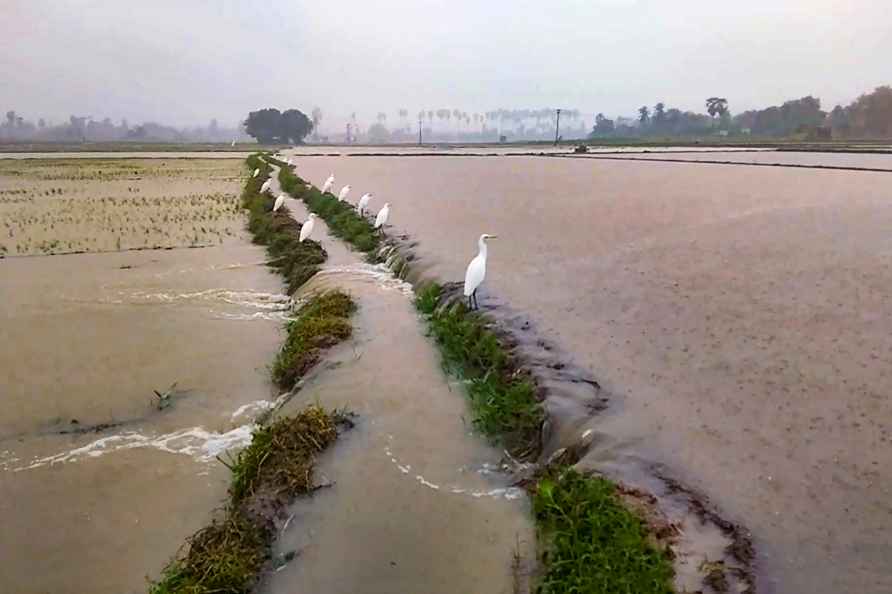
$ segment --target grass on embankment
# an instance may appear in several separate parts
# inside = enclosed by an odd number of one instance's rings
[[[265,566],[271,558],[271,548],[275,535],[274,515],[276,508],[285,505],[298,496],[310,493],[313,489],[313,472],[316,455],[337,439],[337,425],[345,420],[339,413],[329,413],[316,406],[311,406],[295,416],[280,418],[267,427],[257,429],[249,446],[241,452],[229,466],[233,479],[229,492],[230,498],[219,517],[189,538],[185,547],[164,569],[160,580],[150,585],[149,594],[247,594],[252,590]]]
[[[467,381],[467,391],[475,427],[489,437],[502,443],[516,456],[530,457],[538,452],[540,427],[544,418],[544,412],[536,397],[534,384],[525,376],[517,373],[506,351],[488,326],[486,319],[480,314],[468,311],[463,303],[457,302],[439,309],[441,290],[440,285],[430,284],[419,291],[416,298],[416,308],[427,316],[430,332],[440,349],[447,370]]]
[[[273,378],[282,389],[289,389],[318,361],[322,351],[350,337],[352,333],[352,326],[349,320],[350,316],[355,309],[355,304],[349,295],[337,289],[314,296],[299,310],[297,318],[286,325],[287,338],[273,365]]]
[[[315,213],[324,220],[332,233],[358,250],[373,255],[380,242],[380,235],[373,227],[371,222],[358,214],[353,205],[345,201],[339,201],[336,197],[329,193],[324,194],[314,187],[306,188],[307,183],[297,175],[287,165],[281,167],[279,174],[279,181],[282,189],[293,197],[302,200],[307,206],[309,210]],[[273,160],[277,165],[282,162]]]
[[[253,242],[266,246],[271,258],[270,265],[277,269],[287,280],[289,294],[293,292],[317,272],[328,256],[319,243],[310,239],[300,242],[299,237],[301,225],[291,217],[287,207],[282,207],[279,211],[273,212],[274,199],[267,194],[261,194],[259,190],[263,183],[269,176],[272,168],[257,153],[248,157],[247,161],[249,172],[258,167],[261,171],[257,177],[249,177],[242,194],[242,204],[249,212],[249,229],[253,236]]]
[[[553,470],[533,486],[533,507],[539,535],[540,555],[544,570],[536,590],[541,594],[575,592],[597,594],[629,593],[640,594],[671,594],[674,571],[670,558],[647,541],[647,529],[641,520],[624,506],[617,496],[615,485],[604,478],[584,476],[574,470],[565,468]]]
[[[545,470],[545,475],[530,485],[537,528],[542,571],[537,590],[539,594],[555,594],[565,592],[659,594],[672,593],[672,561],[648,542],[645,524],[620,502],[612,482],[600,477],[586,477],[565,466]],[[545,416],[531,380],[518,372],[507,351],[490,329],[484,315],[467,309],[462,301],[442,305],[442,287],[432,284],[418,290],[415,307],[427,317],[430,330],[440,349],[447,370],[467,380],[467,390],[475,426],[484,434],[501,442],[516,455],[535,455],[539,450],[539,430]]]

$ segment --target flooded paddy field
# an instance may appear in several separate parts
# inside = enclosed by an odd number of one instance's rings
[[[274,394],[266,367],[280,344],[280,327],[289,307],[279,279],[268,271],[263,250],[249,243],[241,220],[230,214],[240,188],[239,167],[226,161],[153,164],[98,161],[74,166],[64,162],[37,165],[0,163],[2,197],[23,200],[2,202],[3,218],[19,243],[70,242],[73,249],[106,250],[119,237],[124,247],[144,245],[143,234],[131,231],[152,217],[169,215],[165,245],[174,249],[46,256],[37,249],[24,250],[33,257],[0,258],[0,387],[0,590],[19,593],[144,593],[147,575],[155,575],[188,535],[205,523],[227,489],[228,473],[214,456],[249,439],[251,419]],[[215,246],[191,250],[193,226],[211,225],[203,238]],[[160,411],[155,391],[169,395],[170,404]],[[65,218],[83,216],[84,210],[97,216],[70,224]],[[152,206],[151,200],[167,196],[167,210]],[[45,194],[50,187],[63,187],[62,195]],[[216,226],[203,218],[220,212]],[[116,229],[110,233],[103,217],[108,217]]]
[[[892,255],[890,174],[882,173],[601,160],[597,159],[382,157],[309,157],[297,159],[297,173],[318,185],[333,171],[336,187],[350,183],[353,197],[372,191],[374,210],[389,202],[394,233],[406,232],[421,243],[415,249],[429,275],[460,281],[481,233],[496,233],[481,304],[504,302],[532,317],[539,331],[562,346],[612,394],[612,407],[597,417],[577,419],[600,435],[583,464],[622,473],[625,466],[651,466],[707,494],[730,518],[752,529],[759,554],[760,592],[886,592],[892,588],[890,531],[892,527],[892,407],[885,395],[892,380]]]
[[[243,222],[236,196],[240,161],[213,159],[194,160],[169,158],[164,160],[95,159],[73,160],[0,160],[0,253],[7,255],[24,255],[111,251],[157,247],[200,246],[220,244],[242,231]]]

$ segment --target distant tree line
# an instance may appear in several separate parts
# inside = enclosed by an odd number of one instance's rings
[[[610,119],[602,113],[596,114],[590,138],[665,136],[746,135],[765,137],[784,137],[799,136],[823,138],[831,137],[856,139],[892,138],[892,86],[882,86],[861,96],[846,107],[838,105],[828,112],[822,110],[819,98],[808,96],[787,101],[778,106],[772,106],[759,110],[747,110],[732,117],[727,99],[720,97],[711,97],[705,100],[706,114],[669,108],[661,101],[652,107],[643,106],[638,109],[637,117]]]
[[[103,142],[126,141],[159,142],[227,142],[233,139],[243,139],[243,133],[236,127],[223,127],[213,118],[207,126],[179,128],[151,122],[131,126],[125,118],[115,125],[109,117],[100,120],[85,116],[70,116],[68,121],[56,124],[47,121],[43,118],[39,118],[36,123],[26,120],[14,110],[6,111],[4,120],[0,121],[0,141],[61,142]]]

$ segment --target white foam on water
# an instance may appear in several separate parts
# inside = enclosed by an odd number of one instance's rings
[[[222,433],[212,432],[200,427],[193,427],[158,436],[147,436],[135,431],[129,431],[100,438],[83,446],[53,455],[33,460],[29,464],[13,469],[17,472],[60,463],[74,462],[87,458],[95,458],[117,451],[140,448],[156,449],[164,452],[189,456],[201,462],[208,462],[214,460],[216,456],[234,447],[244,447],[250,443],[255,425],[247,424]]]
[[[290,308],[293,300],[288,295],[255,291],[215,288],[201,291],[177,293],[136,291],[129,293],[121,293],[125,298],[129,298],[131,302],[152,303],[172,303],[182,301],[195,301],[220,302],[260,309],[280,310]]]
[[[350,275],[371,280],[378,286],[385,290],[395,290],[409,297],[414,296],[414,292],[410,284],[394,276],[391,270],[385,264],[374,264],[363,263],[351,265],[323,267],[316,275]]]
[[[261,413],[276,407],[276,402],[265,400],[259,400],[240,406],[231,416],[231,421],[235,421],[242,416],[249,416],[252,421],[257,417],[254,413]]]
[[[422,474],[416,474],[414,478],[420,484],[433,490],[438,491],[442,490],[451,494],[466,495],[475,498],[481,498],[485,497],[497,499],[516,500],[526,495],[522,489],[515,487],[505,487],[486,490],[471,490],[454,485],[443,487],[426,479]],[[388,446],[384,446],[384,453],[403,475],[408,475],[411,470],[411,466],[407,464],[401,464]],[[476,471],[482,475],[498,473],[498,466],[491,464],[485,463]],[[388,434],[388,441],[392,441],[393,436]]]
[[[106,298],[102,302],[123,305],[131,304],[144,305],[162,305],[182,303],[208,304],[215,318],[227,320],[244,321],[264,320],[269,321],[287,321],[292,313],[294,302],[290,296],[285,294],[216,288],[191,292],[158,292],[136,291],[131,292],[121,291],[114,297]],[[248,311],[221,311],[215,306],[224,304],[237,307]]]
[[[255,321],[259,320],[268,321],[291,321],[295,319],[289,315],[291,311],[282,311],[280,312],[257,312],[250,314],[235,314],[224,312],[217,312],[213,315],[218,319],[236,321]]]

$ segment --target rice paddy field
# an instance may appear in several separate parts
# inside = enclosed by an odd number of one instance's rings
[[[0,220],[4,221],[0,235],[0,253],[7,255],[26,255],[116,251],[134,249],[203,246],[221,244],[241,231],[242,225],[237,200],[237,180],[241,161],[226,159],[171,159],[88,159],[0,160]]]

